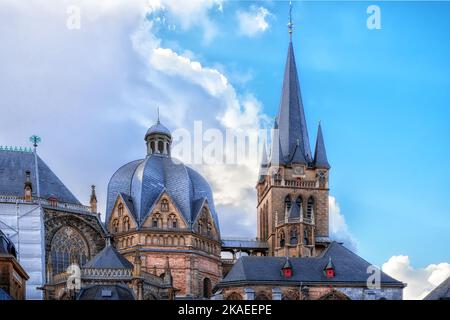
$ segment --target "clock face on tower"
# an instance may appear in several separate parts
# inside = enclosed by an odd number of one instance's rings
[[[298,166],[293,168],[293,175],[296,176],[304,176],[305,172],[304,174],[304,167],[302,166]]]

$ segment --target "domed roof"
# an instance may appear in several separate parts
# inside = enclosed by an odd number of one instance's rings
[[[145,136],[145,140],[147,137],[148,136],[154,134],[163,134],[168,136],[171,137],[171,132],[165,126],[161,124],[159,120],[158,119],[157,123],[150,127],[147,132]]]
[[[197,172],[193,169],[170,157],[157,154],[153,154],[148,156],[144,159],[133,161],[126,164],[117,170],[111,178],[108,187],[106,221],[108,222],[113,208],[118,196],[122,197],[139,225],[143,223],[162,193],[165,192],[170,196],[183,216],[187,223],[191,228],[204,202],[207,201],[208,205],[217,228],[219,228],[219,221],[215,210],[211,188],[206,180]]]

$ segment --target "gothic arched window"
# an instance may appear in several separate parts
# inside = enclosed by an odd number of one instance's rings
[[[119,221],[118,219],[114,219],[112,224],[113,228],[113,232],[115,233],[119,232]]]
[[[171,214],[168,218],[168,227],[171,228],[177,228],[178,226],[177,219],[175,215],[173,214]]]
[[[285,235],[283,230],[280,231],[279,239],[280,247],[284,247],[285,245]]]
[[[123,205],[121,202],[118,206],[118,216],[121,217],[122,217],[123,213]]]
[[[296,204],[299,210],[300,216],[301,216],[302,211],[302,207],[303,201],[301,196],[299,196],[298,198],[297,196],[296,203]]]
[[[304,230],[303,244],[305,245],[309,245],[309,234],[308,230]]]
[[[305,216],[309,219],[313,219],[312,218],[314,214],[314,209],[315,201],[313,197],[312,196],[308,199],[307,206],[307,216]]]
[[[77,230],[71,227],[62,227],[56,232],[51,241],[50,249],[51,255],[51,262],[54,275],[66,271],[67,267],[72,263],[77,263],[78,265],[82,265],[86,263],[89,257],[89,250],[85,240]]]
[[[127,216],[123,218],[123,231],[129,231],[130,227],[130,224],[129,217]]]
[[[161,210],[162,212],[166,212],[169,211],[169,203],[167,199],[163,199],[161,202]]]
[[[296,227],[292,227],[292,229],[290,231],[290,244],[292,245],[296,245],[298,241],[297,238],[297,231]]]
[[[290,195],[287,195],[285,198],[285,211],[286,215],[288,214],[291,208],[292,204]]]

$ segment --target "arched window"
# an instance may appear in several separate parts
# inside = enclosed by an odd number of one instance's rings
[[[118,219],[114,219],[112,224],[113,228],[113,232],[115,233],[119,232],[119,221]]]
[[[158,152],[162,154],[164,151],[164,142],[162,141],[158,141]]]
[[[161,202],[161,211],[164,212],[168,212],[169,210],[169,203],[167,199],[163,199]]]
[[[174,229],[178,227],[177,219],[175,215],[174,214],[170,214],[172,215],[169,215],[168,219],[167,223],[168,221],[168,227],[170,228],[174,228]]]
[[[292,227],[290,231],[290,244],[292,245],[296,245],[298,243],[297,236],[297,231],[296,227]]]
[[[305,245],[309,245],[309,234],[308,230],[304,230],[303,244]]]
[[[315,202],[313,197],[311,197],[308,199],[307,206],[307,214],[306,218],[311,219],[313,219],[312,218],[314,214],[314,206]]]
[[[122,217],[123,213],[123,205],[121,202],[118,206],[118,216],[121,217]]]
[[[279,239],[280,247],[284,247],[285,245],[285,235],[283,230],[280,231]]]
[[[151,153],[154,153],[155,151],[155,142],[153,141],[150,142]]]
[[[129,217],[127,216],[123,218],[123,231],[129,231],[130,227],[130,224]]]
[[[207,299],[209,299],[211,297],[212,291],[212,287],[211,280],[208,278],[204,278],[203,283],[203,297]]]
[[[300,217],[302,214],[302,209],[303,201],[301,196],[299,196],[298,198],[297,196],[296,202],[297,208],[298,206]]]
[[[289,212],[291,208],[292,204],[290,195],[287,195],[285,198],[285,211],[286,217]]]
[[[71,227],[62,227],[56,232],[51,241],[50,247],[52,268],[54,274],[65,272],[68,266],[72,263],[76,263],[79,265],[85,264],[89,258],[89,249],[82,235],[75,229]]]

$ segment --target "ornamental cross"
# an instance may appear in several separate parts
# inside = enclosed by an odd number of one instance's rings
[[[36,135],[34,135],[30,137],[29,140],[31,142],[32,142],[34,147],[36,148],[41,141],[41,138],[38,136]]]

